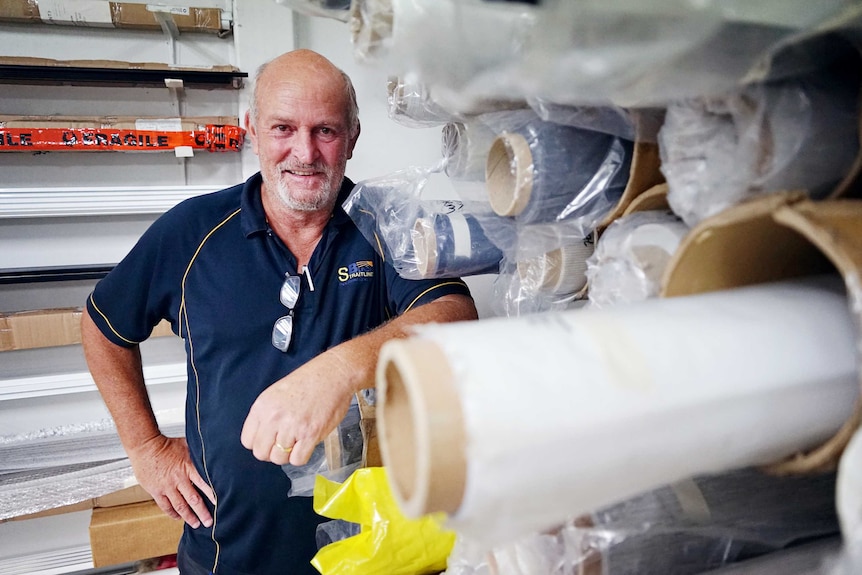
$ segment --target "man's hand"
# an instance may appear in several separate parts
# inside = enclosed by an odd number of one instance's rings
[[[130,451],[130,458],[136,477],[143,488],[152,495],[159,507],[169,516],[176,519],[181,518],[193,528],[197,528],[202,524],[207,527],[212,526],[212,517],[200,494],[204,494],[215,505],[215,497],[212,490],[198,473],[190,459],[187,443],[184,438],[170,438],[163,435],[159,435]]]
[[[253,404],[245,421],[240,438],[243,446],[251,450],[257,459],[278,464],[302,465],[308,462],[316,445],[322,441],[345,417],[355,390],[350,383],[351,373],[349,366],[341,359],[336,350],[332,349],[315,358],[264,390]]]
[[[243,446],[251,450],[257,459],[280,464],[302,465],[308,462],[315,447],[345,418],[354,394],[363,389],[373,387],[379,350],[386,341],[396,337],[407,337],[412,326],[422,323],[473,320],[478,317],[473,300],[468,296],[451,294],[415,308],[373,330],[342,343],[324,352],[264,390],[253,404],[245,421],[240,438]]]

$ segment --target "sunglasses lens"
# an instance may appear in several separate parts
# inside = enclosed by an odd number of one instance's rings
[[[283,305],[290,309],[293,309],[297,302],[300,288],[300,276],[286,276],[285,280],[280,291],[280,300]]]
[[[290,344],[292,334],[293,320],[291,314],[278,319],[274,325],[272,333],[272,343],[274,347],[283,352],[286,352]]]

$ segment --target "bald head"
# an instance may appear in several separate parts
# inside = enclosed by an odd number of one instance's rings
[[[261,104],[261,95],[267,92],[278,82],[288,82],[306,85],[312,89],[316,87],[323,91],[336,89],[343,93],[346,123],[352,134],[358,133],[359,126],[357,101],[354,87],[348,75],[319,53],[306,49],[298,49],[281,55],[261,65],[255,73],[253,90],[249,113],[252,122],[256,122]]]

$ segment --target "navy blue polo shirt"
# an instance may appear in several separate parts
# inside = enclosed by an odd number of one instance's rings
[[[240,431],[252,403],[266,387],[327,349],[382,324],[386,320],[446,294],[470,294],[461,279],[405,280],[376,253],[340,206],[354,185],[345,177],[337,206],[308,264],[311,280],[304,274],[294,316],[293,340],[287,352],[278,351],[270,342],[274,322],[288,311],[278,298],[285,274],[299,274],[295,258],[267,224],[260,195],[261,178],[259,172],[238,186],[186,200],[159,217],[129,253],[93,290],[86,307],[103,334],[116,345],[131,346],[147,338],[160,319],[169,319],[175,333],[184,338],[188,359],[188,389],[186,409],[186,437],[193,461],[217,497],[212,528],[184,529],[183,546],[193,560],[221,575],[317,573],[309,562],[316,551],[314,531],[321,518],[312,512],[310,497],[287,497],[290,481],[278,465],[258,461],[240,442]]]

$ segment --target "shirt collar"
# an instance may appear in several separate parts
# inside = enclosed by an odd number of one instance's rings
[[[241,203],[242,230],[246,237],[259,233],[265,233],[268,227],[262,202],[261,193],[262,175],[258,172],[246,180],[243,185]],[[342,206],[355,185],[349,178],[345,177],[342,182],[330,222],[335,225],[340,226],[350,221],[349,217]]]

